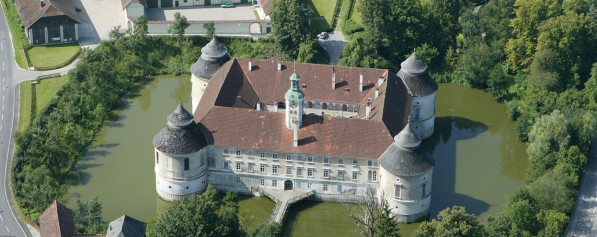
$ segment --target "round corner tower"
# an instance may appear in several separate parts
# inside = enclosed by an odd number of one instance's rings
[[[422,139],[413,131],[408,123],[401,132],[395,136],[394,141],[383,154],[379,157],[381,179],[378,190],[378,198],[383,198],[387,201],[397,221],[409,223],[425,220],[429,216],[430,207],[432,180],[432,176],[434,164],[434,158],[420,147]]]
[[[199,127],[194,121],[193,117],[183,106],[179,104],[172,114],[168,115],[167,124],[153,139],[155,158],[154,162],[155,166],[154,170],[156,175],[156,191],[161,198],[168,201],[172,201],[184,198],[196,193],[204,191],[207,185],[207,173],[206,152],[207,142]]]
[[[191,75],[192,91],[192,113],[194,114],[196,108],[211,78],[221,67],[225,63],[230,59],[227,53],[228,52],[227,48],[214,37],[210,42],[201,49],[201,54],[197,61],[190,68],[192,76]]]
[[[427,64],[414,53],[411,56],[401,63],[401,68],[398,75],[403,81],[412,97],[411,111],[410,118],[410,123],[413,131],[423,139],[430,137],[434,131],[435,108],[436,100],[436,93],[438,89],[438,85],[432,78],[427,71]]]

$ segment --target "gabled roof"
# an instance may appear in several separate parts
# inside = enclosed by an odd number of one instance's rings
[[[263,9],[266,16],[270,15],[272,6],[274,0],[260,0],[260,3]]]
[[[73,215],[67,208],[57,201],[55,199],[50,205],[42,214],[39,219],[41,231],[41,236],[46,237],[75,237],[76,235],[75,225]]]
[[[146,9],[148,6],[146,2],[146,0],[121,0],[122,8],[123,9],[127,8],[130,4],[134,3],[138,3],[142,4]]]
[[[16,0],[15,2],[18,8],[21,19],[22,19],[26,29],[30,28],[33,24],[43,17],[47,17],[58,16],[64,15],[78,23],[80,23],[80,19],[75,10],[72,0],[44,0],[45,5],[42,7],[39,0]]]
[[[146,223],[135,219],[126,215],[124,215],[119,218],[111,222],[110,222],[106,236],[107,237],[144,237],[146,229]]]
[[[411,99],[403,82],[394,74],[387,70],[343,67],[335,67],[338,88],[333,90],[331,76],[334,69],[333,65],[323,65],[296,63],[297,73],[300,77],[301,90],[305,91],[305,101],[335,102],[358,105],[359,113],[351,118],[336,118],[311,114],[303,116],[303,125],[299,131],[299,147],[292,147],[293,132],[285,127],[284,114],[267,111],[255,111],[256,102],[271,104],[284,101],[284,94],[290,87],[290,77],[294,70],[288,70],[293,63],[283,62],[283,71],[277,71],[277,61],[252,60],[252,71],[248,69],[248,59],[233,59],[226,63],[211,79],[195,111],[195,122],[200,123],[209,144],[222,147],[256,148],[273,151],[377,159],[393,141],[392,137],[404,127],[409,111]],[[371,102],[370,120],[364,120],[367,101]],[[359,78],[362,72],[364,79],[364,88],[362,92],[358,90]],[[377,85],[379,77],[386,77],[381,85]],[[375,98],[375,89],[379,89],[379,96]]]

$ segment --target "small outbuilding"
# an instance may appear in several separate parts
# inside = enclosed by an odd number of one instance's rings
[[[76,237],[76,232],[74,220],[73,215],[67,208],[58,201],[54,200],[50,206],[43,212],[39,219],[41,234],[42,237]]]
[[[15,0],[16,4],[25,28],[25,33],[29,41],[30,45],[38,45],[62,43],[78,41],[79,37],[78,30],[78,26],[80,19],[71,0]]]

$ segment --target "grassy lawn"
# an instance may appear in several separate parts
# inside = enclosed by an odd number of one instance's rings
[[[355,1],[354,4],[351,15],[351,18],[353,21],[362,25],[362,18],[359,10],[358,9],[360,5],[360,0],[353,0]]]
[[[61,65],[71,63],[67,62],[80,51],[80,47],[78,43],[73,43],[71,44],[66,44],[46,46],[36,46],[28,50],[28,54],[31,62],[35,67],[56,67]]]
[[[311,18],[311,25],[313,29],[317,32],[326,31],[331,30],[333,16],[335,7],[338,0],[311,0],[307,2],[313,11]]]
[[[24,47],[28,46],[29,44],[23,30],[22,31],[23,27],[21,19],[17,11],[14,1],[6,0],[1,0],[3,9],[9,26],[12,38],[13,48],[15,54],[15,58],[18,65],[22,68],[27,68],[27,64],[26,59],[24,53]]]
[[[254,15],[257,20],[260,20],[260,17],[256,10],[253,10]]]
[[[57,92],[61,89],[68,80],[66,76],[62,77],[51,78],[42,80],[34,86],[28,81],[20,83],[20,111],[18,132],[24,131],[30,124],[32,116],[31,117],[32,108],[35,104],[35,112],[38,116],[41,112],[55,96]],[[35,90],[35,102],[32,101],[33,90]]]

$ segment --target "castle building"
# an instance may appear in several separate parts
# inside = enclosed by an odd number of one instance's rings
[[[437,85],[426,71],[427,65],[414,54],[401,64],[402,69],[397,75],[386,69],[376,69],[235,58],[227,61],[226,48],[214,39],[202,49],[202,56],[192,67],[192,115],[180,105],[168,118],[167,125],[154,137],[155,155],[156,189],[159,196],[166,200],[176,200],[203,191],[208,183],[223,191],[231,191],[250,195],[259,190],[282,190],[315,191],[314,200],[341,202],[361,202],[368,191],[373,191],[390,204],[393,213],[400,222],[415,222],[425,219],[429,212],[433,164],[433,157],[421,149],[422,138],[432,135]]]

